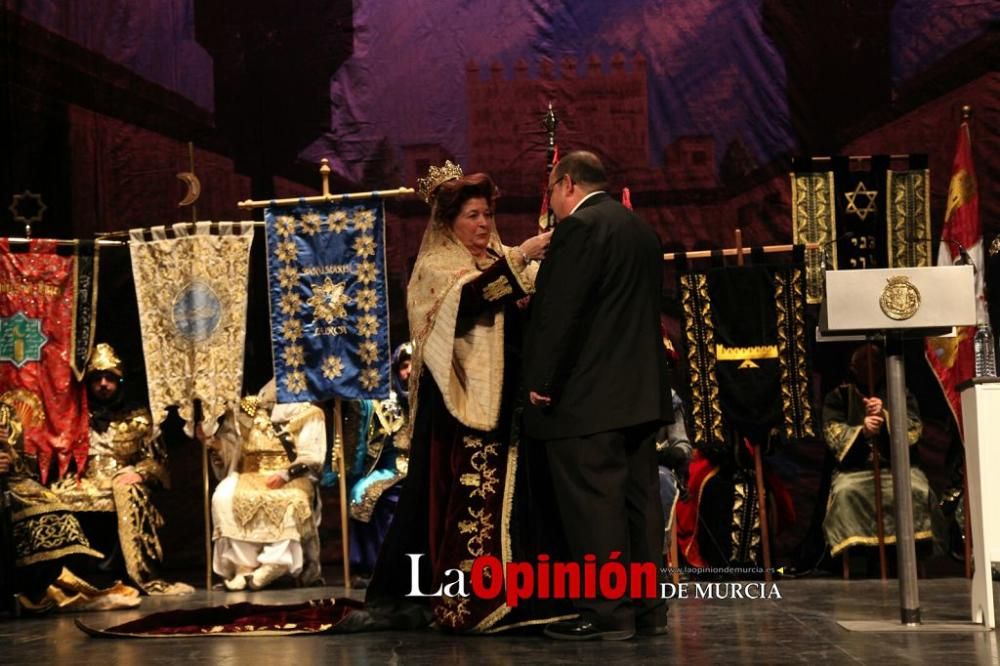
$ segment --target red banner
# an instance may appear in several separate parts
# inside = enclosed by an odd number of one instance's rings
[[[981,323],[988,323],[984,300],[983,279],[984,258],[981,227],[978,209],[978,193],[972,159],[971,140],[967,121],[960,126],[953,164],[942,236],[937,262],[938,266],[953,265],[963,249],[967,251],[976,270],[977,319]],[[976,327],[959,327],[955,338],[927,338],[925,355],[940,384],[960,431],[962,427],[961,399],[956,386],[973,377],[975,366],[973,339]]]
[[[65,475],[72,460],[76,460],[78,470],[82,470],[87,457],[89,441],[86,393],[72,375],[70,364],[75,313],[75,256],[57,256],[54,241],[32,240],[26,251],[12,252],[6,239],[0,239],[0,401],[10,403],[18,413],[24,426],[26,451],[37,456],[42,483],[47,482],[52,459],[57,458],[59,479]]]

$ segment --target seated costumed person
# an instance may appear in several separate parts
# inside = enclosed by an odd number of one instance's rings
[[[872,448],[878,446],[881,475],[883,520],[885,543],[892,544],[896,542],[893,480],[891,470],[890,429],[897,426],[889,422],[885,401],[884,362],[881,350],[873,345],[865,345],[855,350],[851,357],[849,369],[852,378],[826,395],[823,408],[823,431],[826,442],[836,459],[823,527],[827,542],[834,557],[850,546],[876,546],[878,542]],[[907,422],[898,426],[906,429],[910,452],[910,472],[915,540],[932,543],[934,533],[932,526],[938,522],[937,504],[925,474],[919,467],[917,443],[921,437],[922,425],[916,401],[908,389],[906,395]],[[869,395],[869,367],[874,395]]]
[[[688,475],[687,468],[693,449],[686,431],[684,405],[676,390],[670,388],[673,419],[671,424],[661,426],[656,435],[656,446],[660,495],[665,521],[665,547],[670,545],[670,533],[675,517],[675,510],[679,498],[686,497]],[[667,355],[669,366],[672,373],[679,356],[661,324],[662,339]]]
[[[214,436],[206,436],[199,423],[196,435],[211,448],[217,476],[223,477],[212,497],[213,538],[214,542],[213,570],[225,579],[225,585],[228,590],[262,589],[284,575],[290,575],[306,586],[320,579],[320,550],[318,532],[320,513],[316,485],[326,449],[326,428],[322,410],[310,403],[277,404],[274,379],[263,387],[258,395],[245,397],[237,414],[226,414]]]
[[[151,502],[151,489],[169,486],[165,449],[158,428],[153,424],[149,410],[144,406],[127,403],[123,364],[110,344],[98,343],[87,367],[85,379],[90,417],[90,441],[86,465],[79,479],[68,477],[54,485],[53,489],[62,501],[78,514],[89,531],[104,517],[117,526],[109,531],[110,544],[100,546],[109,551],[120,546],[128,576],[147,594],[185,594],[193,592],[193,588],[183,583],[169,583],[153,575],[154,563],[162,561],[163,555],[157,529],[163,525],[163,518]]]
[[[392,357],[390,398],[382,401],[364,401],[360,402],[359,444],[351,467],[350,500],[350,559],[352,571],[359,577],[358,584],[365,585],[373,570],[381,546],[393,518],[408,467],[409,445],[407,421],[409,408],[407,385],[411,368],[412,344],[408,342],[397,347]]]
[[[140,591],[118,582],[106,589],[99,589],[73,574],[66,564],[74,556],[104,557],[91,547],[77,519],[52,491],[37,482],[37,462],[24,449],[22,420],[13,405],[0,401],[0,489],[4,494],[4,504],[13,528],[10,537],[14,544],[3,543],[5,557],[13,545],[14,569],[14,583],[20,607],[30,612],[45,612],[51,610],[105,610],[136,607],[140,601]]]
[[[431,206],[431,215],[408,287],[408,319],[414,343],[410,381],[411,427],[409,468],[395,517],[379,555],[366,600],[376,626],[398,628],[424,626],[432,620],[443,630],[480,633],[497,631],[517,623],[551,621],[554,613],[530,599],[511,609],[501,594],[491,599],[467,596],[406,597],[415,585],[425,593],[462,580],[469,592],[469,574],[477,558],[492,557],[501,562],[534,562],[540,552],[559,560],[557,546],[540,540],[561,537],[541,447],[520,446],[511,426],[520,367],[521,310],[516,304],[533,290],[534,267],[529,262],[542,258],[551,234],[534,236],[517,247],[502,246],[492,218],[497,189],[487,174],[464,175],[459,167],[447,161],[444,167],[433,167],[419,185],[421,195]]]

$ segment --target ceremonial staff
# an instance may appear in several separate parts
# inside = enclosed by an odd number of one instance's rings
[[[880,570],[880,577],[883,582],[887,580],[887,560],[884,527],[883,507],[882,503],[883,497],[881,477],[879,441],[877,435],[867,439],[870,447],[873,467],[874,494],[875,514],[877,533]],[[869,399],[874,396],[874,369],[870,346],[867,351],[867,386]],[[868,411],[866,406],[866,416]]]
[[[543,196],[542,209],[540,213],[538,227],[543,232],[551,229],[556,225],[548,200],[549,196],[548,183],[549,178],[558,160],[555,138],[559,120],[554,112],[552,104],[550,101],[547,111],[543,114],[542,125],[546,132],[547,138],[546,172],[543,184]]]

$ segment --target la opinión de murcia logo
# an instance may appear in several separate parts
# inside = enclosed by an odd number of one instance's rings
[[[508,607],[515,608],[522,599],[616,599],[621,597],[656,599],[782,599],[777,583],[749,582],[704,582],[675,584],[659,582],[659,569],[651,562],[624,564],[618,561],[622,553],[614,550],[606,562],[598,564],[596,555],[586,554],[582,566],[576,562],[553,562],[547,554],[538,555],[537,562],[503,562],[495,556],[482,556],[475,559],[468,573],[458,569],[447,569],[437,589],[428,590],[420,580],[420,564],[425,554],[409,553],[412,586],[406,597],[467,597],[471,594],[482,599],[494,599],[503,594]]]

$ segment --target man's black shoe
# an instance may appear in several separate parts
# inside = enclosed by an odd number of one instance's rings
[[[635,631],[631,629],[603,629],[586,620],[571,620],[555,622],[546,626],[544,632],[549,638],[574,641],[597,640],[614,641],[627,640],[635,636]]]

